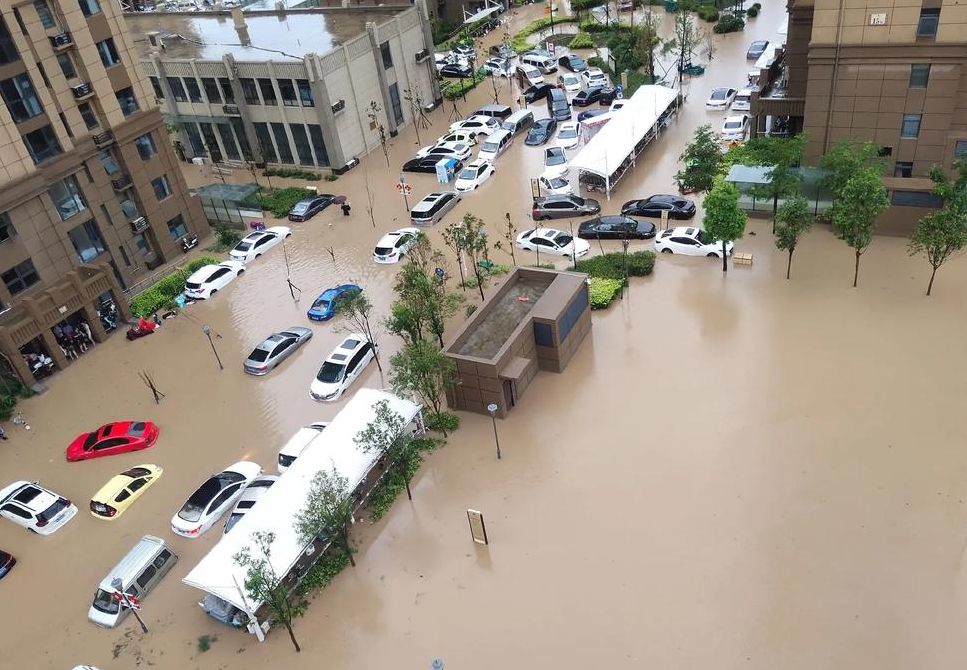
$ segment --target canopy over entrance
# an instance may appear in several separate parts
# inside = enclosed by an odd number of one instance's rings
[[[499,12],[503,9],[503,5],[493,0],[484,0],[483,6],[474,12],[470,12],[463,8],[464,24],[471,24],[486,18],[490,17]]]

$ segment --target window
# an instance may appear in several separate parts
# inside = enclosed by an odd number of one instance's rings
[[[909,88],[926,88],[928,83],[931,66],[930,64],[912,64],[909,82]]]
[[[201,80],[207,99],[210,104],[221,104],[221,97],[217,83],[214,78],[202,78]]]
[[[259,78],[258,81],[259,88],[261,91],[263,101],[265,105],[277,105],[277,101],[274,88],[272,84],[272,80],[267,78]]]
[[[917,31],[917,37],[926,38],[935,38],[937,34],[939,25],[940,8],[921,8]]]
[[[89,102],[84,102],[77,107],[88,130],[98,127],[99,123],[97,118]]]
[[[251,105],[260,105],[261,103],[258,93],[258,89],[255,83],[255,80],[251,78],[240,78],[239,81],[242,88],[245,102]]]
[[[77,76],[76,70],[68,53],[64,52],[57,55],[57,61],[66,79],[70,79]]]
[[[142,160],[147,160],[157,153],[156,146],[150,133],[147,133],[134,139],[134,144],[137,149],[139,155]]]
[[[0,95],[6,104],[11,115],[15,122],[22,122],[39,115],[44,111],[39,101],[29,78],[26,74],[20,74],[11,78],[0,81]]]
[[[151,181],[155,196],[157,200],[161,201],[171,196],[172,193],[166,175],[163,175]]]
[[[33,4],[36,10],[42,26],[46,29],[55,27],[55,22],[52,14],[46,0],[34,0]]]
[[[302,124],[289,124],[290,132],[291,132],[298,157],[300,165],[314,165],[311,147],[305,128]]]
[[[120,207],[125,218],[129,220],[135,219],[139,217],[140,213],[133,201],[127,199],[120,202]]]
[[[284,106],[298,106],[299,102],[296,93],[295,87],[291,79],[279,79],[278,84],[282,101]]]
[[[252,150],[243,124],[240,118],[237,117],[229,119],[243,157],[250,160],[252,156]]]
[[[152,253],[151,248],[143,233],[137,233],[132,238],[138,251],[142,257],[146,257]]]
[[[920,131],[921,121],[922,115],[918,114],[904,114],[901,126],[901,138],[917,138]]]
[[[87,209],[86,203],[75,176],[71,175],[55,183],[48,189],[48,193],[62,221],[67,220],[78,213]]]
[[[120,64],[121,60],[112,37],[96,43],[102,64],[107,68]]]
[[[11,295],[14,295],[28,288],[39,281],[39,277],[31,260],[27,259],[4,273],[0,276]]]
[[[128,116],[135,112],[137,112],[139,108],[136,98],[131,87],[126,88],[116,92],[116,96],[122,112],[124,116]]]
[[[558,324],[559,336],[561,343],[566,339],[574,326],[585,312],[588,308],[589,300],[586,287],[585,285],[575,298],[571,302],[562,316]]]
[[[389,93],[395,120],[398,126],[404,122],[404,118],[400,96],[398,88],[398,84],[395,82],[389,86]]]
[[[184,81],[190,103],[199,103],[204,102],[197,80],[193,77],[186,77]]]
[[[320,126],[316,124],[309,124],[308,127],[312,144],[317,160],[317,165],[324,166],[329,165],[328,155]]]
[[[929,192],[905,191],[893,191],[891,195],[891,204],[901,206],[919,207],[928,208],[939,208],[943,206],[943,202],[941,198]]]
[[[78,3],[82,12],[85,17],[91,17],[101,12],[98,0],[78,0]]]
[[[22,136],[23,141],[34,163],[39,164],[61,153],[62,150],[56,135],[49,124],[43,127]]]
[[[0,18],[0,64],[5,64],[14,62],[19,60],[19,54],[7,27],[1,16]]]
[[[551,325],[534,321],[533,326],[535,343],[539,346],[549,347],[553,346],[553,339]]]
[[[74,135],[69,125],[66,117],[63,112],[59,112],[58,115],[64,129],[68,137],[73,139]]]
[[[955,144],[954,153],[954,159],[962,159],[967,158],[967,140],[957,140]]]
[[[119,245],[118,250],[126,267],[131,267],[131,262],[129,257],[124,247]]]
[[[263,160],[267,162],[277,162],[274,148],[270,134],[266,123],[254,123],[255,134],[260,148]]]
[[[172,239],[176,240],[187,235],[187,229],[182,215],[179,214],[167,222],[169,233]]]
[[[101,150],[98,155],[100,161],[106,173],[110,176],[117,174],[120,170],[120,166],[115,159],[110,149]]]
[[[216,125],[217,130],[221,139],[222,146],[224,147],[225,152],[230,160],[240,160],[241,157],[230,125],[221,123]]]
[[[388,69],[393,67],[393,63],[389,41],[386,41],[380,44],[380,50],[384,69]]]
[[[6,212],[0,213],[0,244],[11,239],[16,235],[16,231],[9,216]]]
[[[294,161],[289,142],[288,137],[285,131],[285,125],[281,123],[270,123],[279,155],[279,162],[293,165]]]
[[[893,176],[895,177],[908,178],[912,177],[913,166],[913,162],[896,161]]]
[[[93,219],[78,226],[68,233],[68,235],[81,261],[86,263],[91,261],[105,251],[104,243],[96,224]]]
[[[235,102],[234,91],[228,78],[219,78],[218,81],[224,100],[225,104],[232,104]]]
[[[216,135],[210,123],[203,122],[199,122],[199,126],[207,149],[208,154],[212,161],[219,162],[223,159]]]
[[[173,96],[177,102],[187,102],[187,95],[183,86],[180,78],[174,77],[167,77],[166,79],[168,84],[171,89]]]
[[[298,79],[296,82],[298,89],[301,102],[303,106],[310,107],[314,107],[314,101],[312,91],[308,80]]]
[[[198,130],[197,125],[193,122],[184,122],[182,127],[189,140],[190,145],[194,156],[203,156],[207,155],[204,143]]]

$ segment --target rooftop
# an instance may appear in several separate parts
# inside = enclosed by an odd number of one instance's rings
[[[220,60],[226,54],[232,54],[236,60],[250,62],[300,60],[309,53],[324,54],[364,33],[367,22],[382,23],[410,6],[379,8],[340,8],[275,11],[246,11],[244,17],[248,34],[248,46],[243,45],[230,12],[201,12],[128,13],[124,15],[140,56],[147,56],[152,48],[147,37],[148,33],[157,32],[164,38],[166,59]]]

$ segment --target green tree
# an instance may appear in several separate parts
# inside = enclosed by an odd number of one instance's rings
[[[832,209],[832,225],[834,232],[854,250],[855,258],[853,288],[857,286],[860,257],[867,249],[871,243],[877,217],[890,206],[882,176],[876,169],[867,167],[861,170],[848,180],[839,192]]]
[[[778,200],[800,191],[801,180],[796,167],[801,164],[807,136],[801,134],[790,138],[762,136],[753,138],[729,151],[724,160],[725,165],[767,166],[772,168],[769,173],[769,182],[756,188],[756,195],[773,199],[773,217],[775,218],[778,208]]]
[[[927,214],[920,219],[915,228],[908,247],[910,255],[925,255],[932,269],[926,293],[927,297],[931,295],[932,288],[937,270],[954,254],[964,249],[967,244],[967,216],[962,212],[958,212],[947,205],[941,210]]]
[[[388,331],[400,337],[407,343],[422,341],[424,337],[424,324],[421,313],[409,304],[400,300],[396,300],[391,307],[390,315],[384,323]]]
[[[741,238],[744,233],[747,216],[739,207],[739,191],[734,184],[718,179],[704,200],[705,216],[703,225],[706,232],[714,239],[721,240],[722,248],[723,272],[727,272],[728,266],[727,244]]]
[[[802,195],[796,195],[786,200],[779,208],[775,216],[774,225],[775,244],[778,249],[788,251],[787,269],[786,278],[790,278],[792,258],[800,237],[810,229],[813,223],[813,217],[807,200]]]
[[[443,403],[446,390],[457,383],[457,375],[455,363],[439,348],[430,342],[420,341],[405,346],[391,358],[390,384],[397,395],[416,395],[423,406],[431,409],[433,415],[427,423],[439,424],[438,419],[443,411]]]
[[[719,142],[712,130],[711,125],[705,124],[696,129],[693,139],[686,147],[680,158],[684,167],[674,176],[682,188],[691,188],[697,191],[709,191],[713,186],[714,180],[722,165],[723,157],[719,147]]]
[[[881,175],[885,172],[886,164],[885,159],[879,155],[879,147],[872,142],[850,139],[833,144],[822,158],[820,164],[824,171],[824,175],[821,180],[821,187],[829,192],[836,198],[853,176],[866,169],[871,169]]]
[[[244,586],[248,598],[255,603],[262,603],[269,609],[273,622],[284,626],[296,651],[301,653],[301,648],[294,634],[292,623],[294,618],[301,615],[304,608],[300,602],[293,600],[293,596],[285,585],[283,576],[279,575],[271,563],[271,548],[275,538],[274,532],[257,531],[252,534],[253,546],[244,548],[232,557],[235,563],[247,570]]]
[[[443,231],[443,239],[450,248],[457,250],[459,257],[464,253],[469,257],[481,298],[485,300],[484,287],[487,277],[481,272],[480,261],[486,259],[488,252],[488,243],[483,221],[471,213],[466,213],[461,221],[449,224]]]
[[[504,242],[506,242],[506,249],[509,249],[509,255],[511,256],[512,264],[516,267],[515,247],[515,243],[518,231],[513,222],[509,211],[505,215],[506,226],[502,232],[503,240],[497,240],[494,244],[494,248],[500,250],[505,250]]]
[[[683,77],[683,70],[690,62],[696,48],[700,45],[701,37],[695,26],[694,16],[686,3],[674,16],[674,36],[662,45],[662,51],[664,55],[673,54],[676,62],[679,78]]]
[[[954,164],[955,176],[952,180],[940,166],[933,166],[929,172],[929,177],[935,182],[934,194],[941,198],[944,203],[945,207],[949,207],[963,214],[967,214],[967,159],[960,159]]]
[[[409,466],[412,461],[419,458],[419,449],[412,435],[407,429],[407,422],[403,417],[391,409],[387,400],[381,400],[375,404],[375,415],[372,421],[354,437],[355,443],[365,452],[377,452],[387,459],[391,467],[404,479],[408,498],[412,500],[410,485],[412,472]]]
[[[397,296],[386,324],[389,330],[410,342],[421,341],[428,334],[435,335],[442,348],[446,321],[456,313],[464,297],[449,290],[446,285],[447,263],[442,253],[431,248],[425,236],[421,235],[416,245],[411,248],[408,258],[398,273],[394,285],[394,290]],[[436,268],[444,270],[444,277],[437,276]]]
[[[342,316],[346,323],[346,329],[352,332],[361,332],[373,346],[374,359],[379,370],[382,371],[378,350],[378,344],[376,336],[376,326],[379,321],[374,321],[373,306],[364,293],[360,291],[352,294],[347,298],[336,303],[336,314]]]
[[[331,471],[320,470],[314,476],[310,484],[310,490],[304,506],[296,515],[293,527],[302,543],[307,545],[317,538],[328,539],[337,544],[344,550],[351,564],[355,567],[352,548],[349,537],[349,525],[352,520],[354,508],[353,498],[348,489],[348,481],[333,468]]]

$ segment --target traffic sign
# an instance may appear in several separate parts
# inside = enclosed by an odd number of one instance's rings
[[[397,192],[404,195],[409,195],[412,191],[412,187],[410,184],[403,182],[398,182],[396,185]]]

